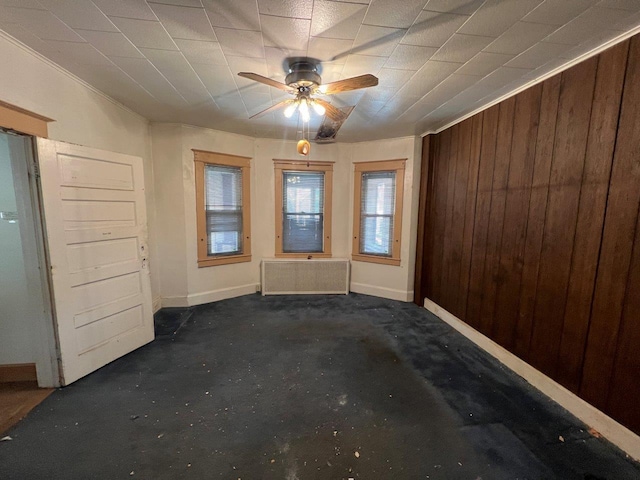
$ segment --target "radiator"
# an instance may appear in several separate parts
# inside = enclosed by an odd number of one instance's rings
[[[350,264],[348,259],[263,259],[261,271],[262,295],[287,294],[349,294],[349,282]]]

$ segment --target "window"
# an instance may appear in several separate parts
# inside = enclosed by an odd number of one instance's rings
[[[198,265],[201,267],[251,261],[250,237],[250,204],[249,197],[250,187],[249,170],[250,158],[194,150],[196,181],[196,198],[198,241]]]
[[[353,260],[387,264],[400,266],[401,226],[404,170],[405,160],[355,163],[354,214]]]
[[[275,255],[297,257],[331,257],[331,199],[333,164],[329,162],[304,162],[275,160],[276,193],[276,240]]]

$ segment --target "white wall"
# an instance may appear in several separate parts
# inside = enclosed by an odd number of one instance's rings
[[[160,282],[163,306],[190,306],[256,292],[260,282],[260,260],[275,256],[275,196],[274,159],[304,159],[296,153],[295,142],[272,139],[260,139],[202,128],[176,124],[155,124],[151,127],[154,157],[154,176],[158,222],[159,254],[163,258]],[[352,261],[352,291],[407,301],[412,299],[419,173],[420,140],[408,137],[398,139],[350,144],[313,145],[308,160],[334,162],[332,233],[332,257],[349,258],[351,253],[353,206],[353,162],[406,158],[406,166],[401,258],[401,266],[391,266]],[[251,157],[251,208],[252,262],[199,268],[197,262],[197,236],[193,148],[242,156]]]
[[[189,306],[256,292],[260,283],[260,263],[262,258],[275,256],[275,184],[273,159],[299,159],[295,149],[296,142],[267,139],[260,139],[202,128],[175,124],[154,124],[151,128],[154,156],[154,171],[158,213],[159,253],[163,259],[160,282],[163,306]],[[251,212],[252,262],[199,268],[197,262],[197,235],[193,149],[197,149],[251,157]],[[334,257],[345,257],[349,256],[348,227],[349,164],[346,159],[339,163],[341,145],[314,145],[309,160],[337,161],[334,167],[334,212],[332,220],[333,239],[332,248]]]
[[[261,207],[257,189],[258,178],[255,158],[251,164],[251,180],[252,262],[199,268],[197,262],[197,234],[195,192],[194,155],[191,149],[198,149],[254,158],[255,140],[250,137],[195,127],[182,126],[182,154],[181,158],[183,170],[182,180],[185,201],[183,214],[186,222],[186,243],[184,247],[186,251],[186,263],[188,295],[187,304],[192,305],[210,302],[256,292],[259,281],[259,267],[260,257],[252,249],[258,244],[262,232],[254,226],[261,213]]]
[[[402,159],[406,158],[404,186],[401,245],[401,266],[395,266],[355,261],[351,265],[351,291],[404,301],[412,301],[413,293],[417,232],[417,219],[421,156],[421,139],[416,136],[352,144],[351,161],[357,162]],[[353,209],[353,193],[354,173],[351,167],[350,176],[351,193],[350,200],[350,209]],[[353,227],[353,220],[351,216],[349,227],[350,232]]]
[[[0,63],[3,67],[0,77],[0,100],[26,109],[56,120],[49,124],[49,138],[142,157],[144,162],[149,233],[151,284],[154,295],[159,295],[159,272],[156,264],[158,257],[156,248],[154,190],[152,167],[151,140],[148,121],[104,96],[0,31]]]

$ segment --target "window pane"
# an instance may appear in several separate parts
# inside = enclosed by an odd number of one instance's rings
[[[392,239],[390,227],[392,223],[392,217],[386,217],[374,216],[372,217],[362,217],[362,223],[361,230],[363,233],[360,240],[361,253],[378,255],[391,256],[392,252]]]
[[[318,253],[323,251],[323,214],[312,215],[292,214],[286,214],[284,217],[283,240],[283,251],[289,253]]]
[[[324,202],[324,172],[283,172],[283,253],[316,253],[323,252],[323,224]]]
[[[361,213],[360,238],[360,253],[385,256],[392,256],[393,230],[395,202],[395,171],[387,172],[368,172],[362,174]]]
[[[230,167],[214,165],[205,165],[205,207],[207,222],[207,251],[210,256],[238,254],[242,252],[243,245],[242,206],[242,169],[238,167]]]

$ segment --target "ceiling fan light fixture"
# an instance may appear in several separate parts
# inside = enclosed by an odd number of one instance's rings
[[[312,106],[317,114],[320,116],[324,116],[326,112],[326,110],[324,106],[315,101],[312,101]]]
[[[293,101],[285,108],[284,112],[284,116],[287,118],[291,118],[298,106],[298,102],[297,101]]]
[[[310,114],[308,104],[308,102],[306,98],[302,98],[304,99],[301,99],[299,109],[302,119],[305,123],[310,121]]]

